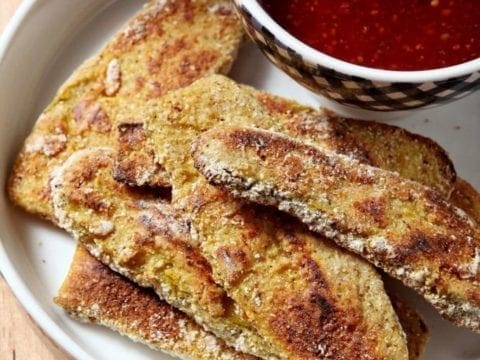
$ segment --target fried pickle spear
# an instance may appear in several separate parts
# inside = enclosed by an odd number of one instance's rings
[[[56,217],[59,225],[73,235],[90,253],[107,266],[143,287],[150,287],[163,299],[171,305],[181,310],[239,351],[254,354],[266,359],[276,358],[274,349],[258,335],[254,328],[245,322],[243,313],[238,307],[212,279],[211,268],[190,236],[190,221],[166,201],[146,192],[139,192],[115,181],[111,176],[113,168],[114,152],[107,148],[91,148],[74,153],[55,174],[51,182],[53,203]]]
[[[135,115],[148,103],[175,89],[181,88],[206,75],[219,72],[224,73],[229,71],[243,37],[242,26],[230,3],[220,0],[150,0],[139,13],[128,22],[114,38],[110,40],[103,50],[76,70],[61,88],[52,102],[40,116],[16,160],[8,185],[9,196],[13,202],[29,212],[54,220],[48,184],[52,170],[61,164],[75,151],[84,148],[113,145],[118,119],[126,119],[122,115],[127,107]]]
[[[164,97],[158,105],[158,109],[149,109],[155,118],[144,126],[145,138],[153,144],[157,144],[159,157],[164,159],[165,168],[171,176],[173,196],[173,203],[192,216],[202,250],[213,267],[215,280],[223,286],[241,309],[251,316],[249,320],[264,338],[268,339],[281,354],[281,358],[305,359],[322,358],[326,353],[330,357],[370,356],[374,358],[406,358],[408,354],[405,339],[381,282],[373,268],[333,246],[321,249],[332,258],[338,258],[337,265],[345,271],[345,289],[329,290],[322,293],[320,284],[334,288],[341,275],[331,269],[327,260],[328,256],[311,256],[307,250],[298,253],[312,268],[298,261],[291,262],[288,255],[281,250],[285,233],[293,232],[315,250],[319,240],[294,220],[288,229],[274,221],[275,215],[264,209],[258,209],[258,220],[238,203],[224,194],[205,195],[205,191],[216,190],[208,185],[206,189],[202,186],[202,178],[194,168],[187,151],[194,136],[208,128],[227,120],[241,124],[248,122],[257,126],[275,127],[285,125],[277,120],[269,118],[251,95],[233,82],[217,76],[197,82],[190,87]],[[293,289],[287,278],[279,271],[276,286],[259,288],[265,301],[259,308],[252,300],[253,283],[242,285],[243,267],[248,259],[253,259],[265,269],[284,263],[285,271],[293,274],[298,284]],[[268,259],[254,258],[255,243],[269,244],[279,254]],[[265,275],[260,271],[251,269],[251,282],[261,282]],[[367,320],[364,312],[367,308],[378,315]],[[201,204],[207,204],[215,212],[210,219],[205,217],[210,213]],[[286,318],[287,313],[291,314],[290,320],[273,322],[273,318],[279,319]],[[342,290],[346,294],[344,299],[335,298],[334,294],[340,294]],[[318,283],[309,283],[310,276],[317,277]],[[343,321],[351,321],[351,327],[342,327]],[[287,301],[298,297],[296,305]],[[356,314],[353,320],[344,314]],[[350,343],[346,341],[352,336],[356,339]],[[347,269],[360,268],[359,273]],[[349,286],[356,283],[360,284],[360,288]],[[350,308],[347,296],[354,304]],[[195,209],[196,205],[202,206],[200,210]],[[207,243],[214,244],[209,249]],[[311,303],[309,299],[319,299]]]
[[[286,118],[290,129],[288,135],[294,137],[301,137],[315,144],[326,147],[336,152],[352,156],[363,163],[400,173],[402,177],[417,181],[435,189],[447,197],[452,190],[456,178],[456,174],[453,164],[445,150],[431,139],[409,132],[404,129],[394,126],[371,121],[350,119],[341,117],[327,110],[317,110],[271,94],[248,88],[269,112],[271,116]]]
[[[214,278],[238,304],[263,336],[271,341],[273,346],[282,351],[283,359],[408,359],[408,351],[405,337],[378,273],[364,261],[342,250],[327,240],[310,232],[295,219],[280,214],[272,209],[236,201],[227,194],[199,181],[188,203],[192,205],[192,222],[201,240],[201,248],[212,267]]]
[[[249,98],[249,105],[241,104],[244,108],[244,125],[254,124],[259,127],[272,129],[354,157],[366,164],[398,172],[404,177],[421,182],[436,189],[447,197],[451,192],[456,176],[453,165],[446,152],[437,144],[431,140],[396,127],[373,122],[341,118],[325,110],[315,110],[310,107],[245,86],[240,86],[231,80],[218,76],[213,76],[199,81],[188,91],[177,96],[178,109],[182,109],[182,97],[189,98],[193,96],[199,98],[198,92],[202,91],[209,96],[216,90],[228,98],[242,89]],[[140,186],[147,185],[157,187],[165,186],[165,182],[169,177],[164,161],[168,149],[162,148],[163,138],[169,135],[162,135],[162,122],[153,113],[143,116],[130,116],[138,120],[134,122],[129,121],[119,126],[118,153],[115,178],[132,186]],[[242,109],[236,109],[233,115],[224,110],[217,117],[216,123],[210,120],[195,120],[191,126],[201,132],[218,124],[226,125],[237,118]],[[266,120],[263,125],[257,121],[249,119],[248,112],[252,112],[257,119],[263,113]],[[163,110],[159,109],[156,113],[161,115]],[[186,101],[186,106],[191,106],[190,101]]]
[[[56,303],[63,308],[73,317],[82,321],[96,323],[112,329],[128,337],[134,341],[143,343],[153,349],[182,359],[221,360],[254,360],[255,357],[237,352],[212,334],[206,331],[191,318],[158,298],[154,292],[148,289],[140,288],[120,275],[112,271],[92,257],[82,246],[78,246],[75,253],[69,272],[60,289],[55,299]],[[408,321],[406,328],[412,328],[414,323]]]
[[[272,205],[300,219],[313,230],[333,240],[339,245],[362,256],[420,293],[445,317],[456,324],[478,332],[480,328],[480,231],[477,224],[461,210],[446,202],[441,194],[419,183],[404,179],[396,173],[362,164],[355,159],[303,143],[280,134],[249,128],[223,128],[205,132],[195,141],[192,150],[195,165],[211,183],[227,189],[235,196],[266,205]]]
[[[191,359],[254,359],[254,357],[236,352],[222,341],[204,330],[192,319],[163,301],[151,290],[140,287],[114,272],[90,255],[83,246],[78,245],[68,273],[54,301],[74,318],[83,321],[99,324],[130,338],[134,341],[145,344],[154,350],[165,352],[173,356]],[[416,360],[420,358],[428,338],[428,330],[422,319],[409,304],[389,292],[392,303],[407,337],[410,360]]]
[[[256,354],[263,358],[300,359],[343,358],[408,359],[406,337],[383,287],[383,282],[373,267],[362,260],[346,253],[332,244],[322,243],[295,219],[275,221],[275,214],[259,208],[255,210],[239,209],[238,216],[230,217],[219,205],[242,207],[240,203],[223,200],[221,204],[214,203],[215,209],[223,214],[212,227],[206,223],[207,229],[219,237],[218,252],[220,263],[211,262],[217,273],[220,265],[228,295],[212,281],[210,266],[201,255],[193,240],[189,238],[190,224],[183,214],[164,201],[139,194],[112,179],[113,153],[106,149],[89,149],[73,154],[52,180],[52,192],[58,223],[68,231],[102,262],[143,286],[153,287],[159,295],[172,305],[189,314],[221,338],[247,352]],[[240,223],[244,226],[244,235],[248,235],[242,248],[236,248],[234,242],[240,234],[237,229]],[[205,204],[204,192],[199,190],[194,193],[200,197],[191,204]],[[259,267],[245,272],[253,262]],[[270,247],[270,254],[261,251],[264,246]],[[209,190],[217,190],[207,184]],[[267,273],[270,281],[264,281]]]

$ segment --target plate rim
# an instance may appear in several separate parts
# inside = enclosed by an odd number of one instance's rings
[[[12,263],[4,247],[2,238],[0,236],[0,274],[4,279],[12,292],[23,308],[33,320],[35,324],[44,332],[55,345],[65,351],[67,354],[76,359],[94,360],[85,350],[84,350],[68,335],[64,332],[61,328],[47,313],[25,283],[16,268]],[[35,10],[34,7],[45,0],[24,0],[9,21],[0,37],[0,66],[3,62],[8,50],[15,39],[21,26]]]

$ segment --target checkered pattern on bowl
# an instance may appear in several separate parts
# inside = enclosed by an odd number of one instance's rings
[[[392,83],[372,81],[364,78],[350,75],[330,69],[321,65],[312,63],[303,58],[299,53],[284,44],[268,29],[264,26],[242,5],[237,5],[237,9],[248,34],[257,44],[269,60],[297,81],[317,93],[344,105],[375,111],[392,111],[407,110],[430,105],[444,104],[456,100],[469,94],[480,88],[480,71],[470,74],[441,81],[423,82],[425,83],[397,82]]]

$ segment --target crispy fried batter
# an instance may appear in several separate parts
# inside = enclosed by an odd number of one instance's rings
[[[193,163],[188,154],[191,140],[199,133],[222,122],[242,124],[249,123],[264,127],[277,127],[286,125],[269,115],[248,92],[229,80],[217,76],[197,82],[190,87],[162,98],[145,123],[147,141],[157,146],[157,152],[171,178],[174,203],[192,215],[203,251],[213,267],[215,278],[244,312],[245,319],[268,341],[279,357],[286,359],[348,358],[407,359],[408,355],[405,336],[383,288],[383,284],[374,269],[366,263],[328,243],[324,244],[292,218],[277,221],[275,212],[254,207],[245,207],[207,184],[193,167]],[[263,258],[266,248],[270,248],[268,257]],[[266,273],[269,280],[264,282]]]
[[[56,173],[52,180],[52,195],[55,212],[59,225],[68,231],[80,242],[101,262],[140,285],[153,288],[159,296],[173,306],[183,311],[240,351],[256,354],[265,358],[273,357],[275,350],[259,337],[254,329],[244,320],[244,316],[238,307],[212,279],[210,266],[200,252],[190,236],[190,223],[181,212],[177,211],[167,202],[148,193],[137,192],[115,181],[111,175],[113,167],[113,151],[106,148],[94,148],[74,153]]]
[[[433,188],[447,196],[451,191],[456,178],[456,174],[453,164],[445,150],[432,140],[395,126],[369,121],[342,118],[330,112],[323,110],[318,111],[313,109],[268,93],[249,88],[260,102],[266,107],[272,116],[290,118],[290,126],[289,136],[307,138],[313,143],[321,146],[325,146],[336,152],[352,156],[363,163],[389,170],[399,172],[402,177],[417,181]]]
[[[429,339],[429,331],[421,316],[405,301],[392,292],[393,291],[387,288],[387,293],[389,296],[395,311],[398,316],[403,329],[407,337],[407,342],[409,355],[409,359],[412,360],[421,359]]]
[[[278,213],[274,210],[246,204],[233,200],[227,194],[207,185],[198,183],[189,201],[192,206],[193,222],[202,240],[201,247],[212,267],[215,279],[239,305],[261,334],[271,341],[272,346],[281,351],[284,359],[408,359],[406,339],[386,294],[381,280],[375,269],[360,259],[341,250],[332,243],[311,233],[294,219]]]
[[[321,293],[318,286],[324,282],[332,287],[336,286],[336,275],[327,269],[324,280],[305,288],[312,290],[312,298],[318,299],[325,294],[326,301],[313,304],[301,302],[308,298],[308,291],[301,295],[307,297],[298,299],[305,307],[291,313],[301,319],[310,319],[311,311],[316,309],[317,316],[325,321],[322,328],[318,328],[314,338],[306,335],[308,328],[300,321],[294,322],[296,329],[287,330],[289,325],[284,323],[270,324],[262,323],[265,335],[270,342],[273,341],[280,346],[273,348],[284,352],[280,356],[300,358],[319,356],[328,349],[317,345],[326,344],[332,357],[341,354],[345,356],[358,355],[364,351],[365,356],[369,354],[377,358],[406,358],[407,351],[404,336],[399,327],[398,321],[383,290],[381,281],[370,266],[332,246],[331,254],[338,252],[340,259],[338,263],[344,263],[344,270],[351,267],[350,258],[361,264],[359,273],[353,271],[352,280],[356,275],[361,283],[359,287],[355,286],[349,294],[353,299],[357,299],[356,306],[348,307],[346,301],[342,302],[332,297],[329,292]],[[194,169],[188,155],[189,141],[205,128],[206,120],[213,124],[218,123],[218,115],[224,111],[235,115],[239,125],[252,118],[260,125],[264,125],[266,114],[262,107],[256,107],[255,99],[242,91],[233,83],[222,78],[218,87],[213,87],[206,94],[204,86],[192,87],[166,97],[159,101],[158,116],[167,121],[168,125],[162,128],[162,134],[165,138],[165,142],[157,144],[166,150],[167,162],[170,166],[167,170],[173,174],[175,199],[179,201],[182,194],[190,196],[190,189],[194,188],[198,174]],[[77,172],[69,170],[71,182],[75,184],[69,200],[73,208],[68,208],[67,214],[58,213],[62,223],[71,226],[65,219],[77,217],[76,229],[80,229],[84,243],[95,243],[89,249],[119,271],[119,261],[123,271],[138,272],[139,277],[134,280],[145,279],[152,280],[142,263],[146,259],[141,255],[141,263],[128,261],[132,255],[127,255],[127,262],[123,252],[129,253],[140,246],[125,244],[125,238],[131,238],[123,225],[121,232],[123,240],[119,243],[109,231],[117,227],[116,221],[102,221],[93,215],[97,213],[109,215],[113,208],[125,208],[119,203],[131,197],[131,195],[122,200],[106,202],[93,191],[78,191],[95,180],[83,181],[92,177],[91,170],[84,170],[102,168],[99,164],[88,166],[80,161]],[[340,337],[345,337],[340,328],[331,330],[331,317],[322,317],[322,307],[329,301],[338,306],[334,315],[334,321],[347,311],[361,312],[351,319],[356,341],[349,346],[342,346],[330,337],[324,335],[326,330],[332,333],[340,331]],[[290,226],[294,228],[299,227],[298,236],[307,239],[310,244],[318,243],[308,239],[315,238],[294,221]],[[212,207],[221,208],[239,205],[224,197],[219,199],[220,203],[211,203]],[[367,320],[362,316],[364,309],[362,305],[369,309],[380,308],[375,313],[380,315]],[[57,175],[53,184],[60,193],[66,193],[62,187],[66,180]],[[121,198],[122,191],[113,185],[113,181],[109,179],[112,197]],[[279,232],[279,238],[284,238],[284,233],[288,233],[287,224],[275,224]],[[76,208],[75,202],[87,205],[94,213]],[[250,319],[244,313],[240,321],[249,324],[251,320],[257,327],[256,319]],[[64,200],[59,199],[55,201],[58,210],[66,209]],[[124,219],[125,211],[119,210],[123,220],[120,224],[135,224],[132,220]],[[324,259],[318,258],[310,262],[317,266],[326,264]],[[272,226],[268,219],[273,215],[266,212],[265,227]],[[237,223],[237,228],[231,228],[233,234],[240,234],[241,229]],[[241,335],[237,340],[242,343],[249,339]],[[182,264],[178,261],[172,265],[172,271]],[[164,217],[159,219],[159,223],[172,221]],[[283,304],[283,311],[290,308],[288,302]],[[202,306],[210,306],[212,300],[208,299]],[[303,269],[299,267],[299,277],[305,274]],[[82,212],[86,214],[83,220],[78,221]],[[273,310],[282,311],[281,303]],[[105,174],[98,177],[105,180],[109,177]],[[180,247],[175,250],[183,254],[184,249]],[[243,303],[251,312],[251,304]],[[161,282],[157,279],[156,287],[161,287]],[[98,251],[102,252],[111,256],[102,256]],[[179,283],[179,279],[174,279],[173,284]],[[163,254],[154,254],[157,259]],[[203,109],[208,109],[207,113],[201,113]],[[365,331],[370,335],[363,338]],[[167,204],[163,203],[162,208],[166,209]],[[231,107],[238,109],[236,114]],[[64,173],[66,168],[71,165],[65,164]],[[251,226],[256,226],[252,219]],[[276,122],[271,119],[273,127]],[[172,137],[165,136],[164,131]],[[282,296],[278,300],[286,300]],[[105,233],[107,237],[101,240]],[[173,168],[180,170],[176,173]],[[164,223],[161,227],[168,227]],[[237,107],[240,102],[243,106]],[[298,262],[293,268],[299,266]]]
[[[480,225],[480,195],[475,189],[475,188],[466,181],[460,178],[457,178],[455,185],[450,197],[450,201],[454,205],[462,209],[472,218]]]
[[[340,245],[362,256],[418,291],[435,306],[440,313],[456,324],[480,332],[480,231],[477,225],[461,210],[443,200],[442,195],[419,183],[401,178],[398,174],[362,164],[350,157],[340,155],[323,148],[307,145],[277,133],[245,128],[227,128],[208,131],[201,135],[195,143],[192,150],[196,166],[210,182],[228,189],[236,196],[267,205],[273,205],[299,218],[313,230],[333,239]]]
[[[115,170],[113,175],[116,180],[131,186],[170,187],[169,177],[162,165],[155,160],[155,151],[145,146],[146,138],[144,127],[142,123],[134,123],[123,123],[119,125],[118,130],[117,156],[116,161]]]
[[[229,230],[223,241],[238,241],[234,235],[250,236],[241,248],[229,247],[224,243],[219,255],[223,262],[221,270],[229,282],[227,289],[235,298],[233,303],[212,281],[209,267],[189,237],[189,224],[169,204],[143,194],[134,194],[129,188],[114,181],[111,177],[113,163],[112,152],[106,149],[92,149],[79,152],[71,156],[52,180],[52,193],[58,221],[103,262],[141,285],[153,287],[159,295],[173,305],[188,313],[228,342],[265,357],[277,356],[282,359],[359,358],[390,359],[406,359],[408,355],[405,336],[383,288],[383,283],[373,268],[361,260],[340,250],[335,246],[321,243],[295,220],[287,219],[276,220],[275,215],[261,209],[238,209],[238,217],[230,217],[220,205],[241,207],[241,203],[224,200],[220,203],[212,202],[216,224],[207,224],[208,229],[218,229],[218,237]],[[260,267],[247,270],[251,276],[247,282],[239,277],[244,261],[253,261]],[[268,246],[272,250],[268,259],[255,258],[254,252],[261,252],[258,246]],[[207,215],[205,192],[198,191],[199,200],[192,202],[202,207],[202,214]],[[267,281],[262,281],[270,265],[275,265]],[[264,337],[263,342],[256,334],[256,330]],[[205,188],[218,192],[215,188],[209,186]],[[238,232],[239,225],[243,230],[243,235]]]
[[[318,145],[325,146],[335,151],[353,156],[364,163],[389,170],[398,171],[404,177],[421,182],[438,190],[447,197],[451,190],[456,176],[453,165],[445,151],[431,140],[396,127],[372,122],[340,118],[329,112],[314,109],[246,86],[241,86],[246,96],[250,96],[250,103],[243,113],[254,109],[259,114],[266,114],[270,120],[263,125],[254,120],[255,126],[274,128],[291,136],[303,139]],[[116,179],[133,186],[164,186],[168,181],[168,175],[162,165],[167,151],[161,148],[161,124],[154,115],[150,115],[146,125],[124,123],[119,127],[120,135],[118,139],[118,159],[115,175]],[[209,79],[202,79],[189,90],[177,96],[178,108],[182,108],[181,96],[186,98],[186,106],[190,106],[190,98],[199,96],[200,90],[210,95],[215,87],[226,92],[239,93],[240,88],[230,80],[216,76]],[[237,116],[241,109],[234,115],[224,112],[213,121],[207,119],[205,123],[197,122],[194,126],[198,131],[205,130],[214,126],[235,123],[233,117]],[[245,125],[250,123],[249,117],[245,115]],[[156,137],[155,141],[148,141],[151,136]]]
[[[123,115],[125,106],[129,107],[132,122],[150,98],[154,100],[174,89],[183,87],[208,74],[228,71],[234,59],[243,36],[240,22],[229,3],[222,0],[169,0],[161,1],[151,0],[139,14],[129,21],[125,27],[112,39],[100,53],[80,67],[61,88],[53,101],[40,116],[15,163],[8,187],[11,200],[28,211],[53,220],[48,183],[52,169],[62,163],[70,154],[79,149],[112,144],[118,119],[127,120]]]
[[[197,325],[195,321],[158,298],[153,291],[140,287],[114,272],[91,256],[82,246],[78,246],[68,274],[54,301],[75,318],[105,326],[138,342],[143,343],[155,350],[166,352],[174,356],[201,359],[255,359],[248,355],[236,352],[219,339],[210,334]],[[389,296],[407,337],[410,360],[419,360],[428,337],[428,331],[420,316],[405,302],[389,291]]]
[[[229,347],[222,341],[200,327],[194,320],[158,298],[153,291],[139,287],[107,268],[90,255],[82,246],[78,246],[69,272],[56,298],[55,302],[74,317],[84,321],[97,323],[112,329],[138,342],[144,343],[153,349],[165,352],[173,356],[185,359],[209,359],[213,360],[254,359],[254,357],[240,353]]]

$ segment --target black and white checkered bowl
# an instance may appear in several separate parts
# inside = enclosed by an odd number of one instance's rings
[[[439,69],[420,71],[392,71],[376,69],[355,65],[329,56],[308,46],[291,35],[274,21],[265,11],[257,0],[234,0],[239,14],[249,35],[258,45],[268,59],[294,79],[311,90],[343,105],[373,111],[399,111],[443,104],[459,99],[480,89],[480,58],[461,64]]]

